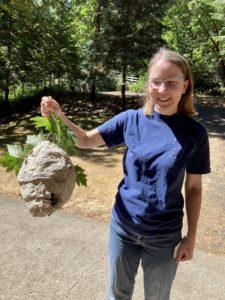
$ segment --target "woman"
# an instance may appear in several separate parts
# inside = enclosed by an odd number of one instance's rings
[[[127,148],[125,152],[123,161],[124,177],[119,185],[115,203],[112,212],[110,227],[109,250],[109,299],[124,300],[131,299],[133,293],[135,278],[139,264],[141,261],[144,275],[144,291],[146,300],[169,300],[172,283],[179,263],[191,259],[194,251],[202,194],[202,175],[210,172],[208,135],[204,127],[191,117],[196,114],[193,108],[193,82],[191,72],[186,60],[179,54],[163,47],[154,56],[149,64],[147,85],[148,95],[144,108],[123,112],[91,131],[87,132],[78,127],[68,120],[61,110],[57,102],[50,97],[43,97],[41,104],[42,116],[48,116],[51,111],[55,112],[68,127],[73,131],[77,138],[77,147],[84,148],[91,148],[105,144],[110,147],[125,143]],[[185,200],[188,228],[186,236],[181,238],[184,200],[181,191],[185,177]]]

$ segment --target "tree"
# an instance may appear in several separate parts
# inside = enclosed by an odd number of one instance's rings
[[[46,1],[37,1],[35,9],[35,18],[34,22],[36,25],[35,30],[38,36],[33,53],[34,56],[33,63],[36,63],[35,74],[38,80],[43,81],[46,89],[48,82],[50,85],[57,79],[59,87],[62,78],[67,78],[72,79],[77,76],[78,70],[78,66],[77,61],[79,60],[77,53],[76,42],[73,37],[74,27],[71,25],[73,21],[74,15],[72,10],[71,1],[67,0],[62,0],[55,2],[50,0]]]
[[[35,85],[38,86],[42,83],[46,89],[48,84],[53,84],[57,78],[59,86],[62,78],[71,80],[78,76],[79,69],[78,64],[79,59],[77,53],[76,40],[73,35],[76,29],[72,24],[74,17],[74,13],[70,0],[60,0],[56,2],[49,0],[27,0],[23,2],[16,0],[4,0],[0,5],[0,19],[1,23],[0,40],[0,61],[1,65],[0,78],[1,88],[5,94],[5,101],[8,102],[9,98],[10,87],[15,84],[20,84],[23,98],[25,84]]]
[[[78,28],[81,30],[76,31],[75,35],[77,41],[78,51],[81,58],[80,62],[80,66],[82,71],[81,77],[85,83],[86,82],[91,83],[91,92],[90,96],[92,100],[95,99],[95,94],[96,86],[95,84],[96,80],[96,76],[101,69],[101,65],[98,46],[97,41],[101,26],[101,17],[102,11],[101,0],[93,0],[83,1],[73,0],[73,9],[75,13],[75,18],[73,24],[74,28]]]
[[[197,0],[188,1],[174,0],[167,10],[163,21],[165,26],[164,37],[165,40],[170,47],[178,51],[188,58],[192,65],[195,77],[197,81],[197,86],[208,88],[218,87],[218,81],[225,83],[224,79],[225,77],[225,68],[224,59],[221,55],[221,43],[217,38],[221,28],[221,22],[217,21],[212,17],[215,12],[215,8],[212,4],[213,0],[202,1],[204,0]]]
[[[223,0],[216,0],[212,2],[212,5],[215,11],[216,12],[212,14],[212,18],[219,24],[218,32],[218,36],[216,36],[216,40],[220,42],[220,52],[223,57],[225,54],[225,1]]]
[[[101,19],[101,29],[97,41],[101,61],[107,69],[113,69],[122,73],[122,85],[121,89],[122,97],[122,109],[126,109],[126,100],[125,96],[126,84],[126,77],[129,72],[136,72],[146,66],[146,62],[152,54],[158,48],[162,41],[161,40],[162,25],[160,19],[163,13],[163,6],[167,1],[130,0],[132,1],[118,0],[109,1],[107,0],[102,0],[101,3],[102,10]]]
[[[0,48],[1,76],[0,74],[1,82],[1,86],[4,91],[5,95],[5,102],[8,102],[9,98],[10,86],[14,79],[15,81],[15,68],[17,67],[20,57],[20,51],[19,46],[21,33],[26,33],[26,25],[25,20],[30,18],[31,14],[31,1],[27,0],[22,4],[19,0],[2,0],[2,2],[0,5],[0,22],[1,26],[0,37]]]

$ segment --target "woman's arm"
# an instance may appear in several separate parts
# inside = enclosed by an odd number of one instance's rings
[[[192,259],[195,245],[197,230],[198,222],[200,214],[202,197],[202,174],[188,174],[187,172],[185,183],[185,202],[186,206],[187,222],[188,228],[187,235],[182,241],[177,253],[176,260],[177,263],[188,260]]]
[[[54,112],[68,128],[70,128],[76,137],[77,141],[76,143],[76,147],[81,148],[93,148],[102,145],[106,144],[105,143],[97,129],[94,129],[90,131],[86,131],[81,128],[70,121],[67,117],[61,110],[61,108],[57,101],[55,100],[51,97],[42,97],[41,104],[41,110],[42,116],[47,117],[49,116],[51,112]]]

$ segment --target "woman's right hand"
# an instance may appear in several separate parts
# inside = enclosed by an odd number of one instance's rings
[[[43,117],[49,117],[51,113],[52,112],[59,116],[62,112],[59,103],[50,96],[45,96],[41,98],[41,113]]]

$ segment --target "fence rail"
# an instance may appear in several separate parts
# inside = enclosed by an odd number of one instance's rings
[[[89,93],[91,91],[91,87],[89,83],[85,82],[84,83],[78,84],[71,84],[70,87],[71,90],[77,92],[82,92],[82,93],[84,92]],[[135,83],[139,81],[139,78],[135,76],[131,75],[132,76],[127,76],[126,79],[126,83]],[[119,78],[123,78],[122,77],[121,73],[117,72],[113,72],[113,74]]]
[[[139,78],[133,75],[130,75],[126,76],[126,82],[129,83],[134,83],[139,81]],[[122,80],[122,75],[121,73],[117,71],[114,71],[111,73]]]
[[[127,76],[126,80],[127,78],[127,82],[134,83],[139,81],[139,79],[137,77],[133,76]]]

